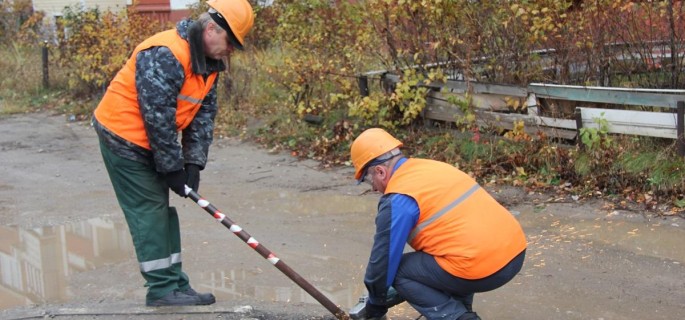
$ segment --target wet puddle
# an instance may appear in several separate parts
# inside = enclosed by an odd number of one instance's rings
[[[135,255],[127,225],[122,221],[111,221],[98,218],[66,225],[32,229],[0,227],[0,310],[26,305],[69,302],[72,282],[80,273],[126,262],[127,268],[136,266]],[[355,304],[364,290],[362,282],[364,260],[370,243],[360,241],[353,246],[350,242],[353,237],[346,238],[341,235],[356,232],[370,237],[368,226],[373,220],[372,212],[375,208],[377,197],[363,197],[362,202],[356,195],[348,196],[324,196],[299,192],[265,192],[259,203],[242,202],[247,218],[251,210],[259,211],[268,208],[277,208],[283,221],[278,229],[295,234],[294,230],[316,242],[323,238],[318,233],[328,236],[328,241],[340,241],[346,243],[330,243],[325,250],[315,252],[296,247],[296,243],[307,239],[290,238],[288,245],[278,249],[288,252],[289,257],[305,257],[314,262],[305,269],[315,270],[328,269],[312,280],[307,272],[301,274],[327,297],[345,309]],[[530,253],[529,263],[544,264],[543,256],[536,258],[533,251],[544,251],[560,243],[572,243],[585,246],[601,243],[639,254],[656,257],[677,265],[685,264],[685,252],[682,248],[685,230],[671,225],[600,217],[579,218],[536,211],[525,206],[515,213],[528,233]],[[318,304],[316,300],[276,270],[269,270],[269,279],[278,279],[264,282],[264,272],[273,266],[266,262],[260,263],[260,272],[245,265],[238,268],[188,273],[197,289],[212,292],[221,300],[254,300],[278,302]],[[360,268],[334,260],[340,247],[348,245],[360,251],[360,257],[352,259]],[[412,313],[411,307],[404,303],[390,311],[398,315]],[[334,221],[330,230],[320,231],[326,221]],[[305,224],[287,224],[289,220],[309,221]],[[228,232],[226,241],[240,241]],[[141,282],[129,284],[134,288],[141,287]],[[260,238],[259,232],[253,236]]]
[[[21,229],[0,226],[0,270],[2,290],[0,290],[0,306],[4,309],[23,305],[38,304],[46,302],[63,302],[69,300],[67,277],[83,271],[96,269],[104,265],[129,260],[133,254],[130,235],[125,224],[99,219],[92,219],[72,224],[32,229]]]
[[[9,308],[21,305],[62,302],[69,301],[67,277],[78,277],[79,272],[97,269],[102,266],[130,261],[134,260],[134,253],[129,232],[125,224],[101,219],[92,219],[74,224],[33,229],[28,230],[0,227],[0,237],[2,245],[0,256],[0,272],[4,289],[0,293],[3,308]],[[256,286],[249,288],[239,288],[235,284],[255,276],[254,272],[246,270],[227,270],[214,273],[197,274],[193,277],[198,286],[210,290],[219,296],[231,298],[242,298],[246,296],[252,296],[274,301],[308,302],[303,295],[288,287]]]
[[[19,306],[69,302],[81,289],[83,274],[106,267],[125,264],[116,270],[124,269],[132,275],[119,281],[134,281],[125,287],[139,298],[144,297],[145,290],[142,286],[142,278],[137,277],[135,253],[126,222],[98,218],[66,225],[29,229],[0,227],[0,309],[7,309]],[[249,198],[240,204],[247,207],[246,216],[234,213],[232,218],[243,218],[248,221],[255,221],[252,210],[262,212],[267,209],[279,214],[271,222],[279,225],[279,231],[295,235],[286,248],[274,246],[282,243],[264,243],[268,248],[287,251],[291,257],[314,261],[303,268],[301,275],[309,281],[328,298],[345,308],[356,304],[360,295],[365,291],[360,280],[350,281],[349,272],[338,272],[331,266],[341,262],[336,256],[335,247],[320,240],[324,237],[330,242],[346,229],[372,223],[371,211],[376,203],[372,201],[352,205],[348,196],[332,195],[323,196],[308,192],[286,191],[273,192],[267,191],[262,193],[259,202],[251,203]],[[253,300],[277,302],[319,304],[314,298],[254,252],[240,258],[246,263],[231,262],[233,269],[214,268],[202,271],[186,270],[194,285],[199,291],[212,292],[222,301],[240,300],[245,301]],[[314,237],[308,240],[324,247],[322,251],[314,252],[297,246],[297,242],[305,242],[297,236]],[[225,240],[237,247],[245,244],[225,229]],[[343,221],[330,229],[322,231],[322,226],[335,219]],[[182,210],[202,215],[201,209],[190,206]],[[349,217],[351,212],[366,215],[365,221]],[[319,275],[312,278],[306,271],[316,270]],[[251,234],[261,241],[262,231]],[[246,227],[248,233],[254,227],[253,223]],[[197,227],[191,224],[183,232]],[[184,245],[188,250],[200,250],[196,248]],[[121,294],[131,297],[131,292]],[[352,270],[359,273],[364,270]],[[283,258],[278,252],[273,252]]]
[[[582,245],[601,244],[619,248],[623,251],[672,261],[675,264],[685,264],[685,253],[682,242],[685,237],[685,229],[681,228],[677,222],[670,223],[666,220],[652,222],[644,221],[640,218],[630,221],[617,217],[617,213],[605,213],[601,215],[590,217],[570,217],[566,215],[546,212],[536,212],[531,208],[522,210],[517,217],[524,228],[533,227],[540,229],[539,234],[528,234],[533,243],[538,243],[543,250],[546,245],[536,240],[545,239],[547,244],[573,242]]]
[[[72,224],[25,230],[16,228],[0,227],[1,246],[0,253],[0,273],[3,287],[0,291],[0,309],[7,309],[25,305],[69,302],[71,290],[69,280],[77,278],[81,272],[95,270],[103,266],[121,263],[129,264],[133,267],[137,265],[130,235],[126,223],[110,221],[98,218]],[[241,268],[221,270],[210,272],[189,272],[189,276],[200,291],[213,292],[221,301],[240,300],[256,300],[276,302],[320,304],[309,294],[276,270],[269,270],[270,264],[264,262],[259,269]],[[354,305],[365,289],[359,280],[351,283],[343,275],[336,277],[334,272],[323,281],[331,285],[315,286],[321,293],[344,308]],[[264,279],[266,271],[268,278],[283,278],[276,281],[262,282],[255,279]],[[317,210],[295,210],[300,214],[318,214]],[[402,312],[409,306],[400,306],[392,312]],[[140,282],[132,283],[131,287],[141,286],[142,279],[135,278]],[[241,241],[228,234],[229,241]],[[350,283],[352,286],[343,286],[342,283]]]

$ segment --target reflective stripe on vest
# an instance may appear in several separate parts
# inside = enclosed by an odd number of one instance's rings
[[[475,192],[480,189],[480,185],[476,184],[473,186],[458,198],[436,213],[432,215],[429,219],[417,225],[414,229],[410,234],[408,238],[407,243],[411,243],[414,238],[421,231],[433,222],[438,219],[458,205],[464,201]]]
[[[202,102],[202,99],[198,99],[188,96],[179,94],[177,97],[178,100],[184,100],[190,102],[194,104],[197,104]]]

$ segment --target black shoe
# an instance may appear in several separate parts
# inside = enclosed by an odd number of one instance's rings
[[[385,315],[378,317],[374,317],[368,318],[364,316],[363,316],[360,318],[356,318],[354,319],[365,320],[386,320],[388,319],[386,315]]]
[[[153,301],[146,301],[146,306],[181,306],[202,305],[201,300],[198,296],[193,296],[185,294],[177,290],[174,290],[161,298]]]
[[[467,312],[456,319],[458,320],[481,320],[481,318],[474,312]]]
[[[200,305],[207,305],[214,304],[216,301],[215,296],[211,293],[200,293],[196,292],[193,288],[189,288],[184,291],[180,291],[184,294],[197,297],[200,299]]]

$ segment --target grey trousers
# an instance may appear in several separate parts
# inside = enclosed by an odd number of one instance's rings
[[[393,286],[402,297],[420,313],[429,320],[440,319],[454,320],[471,309],[475,293],[493,290],[509,282],[521,270],[525,256],[525,250],[496,273],[485,278],[475,280],[463,279],[452,275],[442,269],[431,255],[421,252],[410,252],[403,255]]]

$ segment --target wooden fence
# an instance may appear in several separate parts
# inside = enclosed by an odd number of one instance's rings
[[[685,156],[684,120],[685,122],[685,90],[634,89],[630,88],[573,86],[533,83],[526,87],[449,80],[445,83],[434,83],[422,86],[430,88],[427,98],[427,105],[421,116],[427,124],[436,121],[454,122],[464,114],[454,102],[459,100],[466,101],[474,108],[478,124],[484,126],[492,126],[509,130],[513,129],[516,122],[523,121],[526,133],[533,134],[543,132],[548,136],[572,140],[578,137],[581,128],[600,128],[599,118],[603,124],[607,124],[609,133],[677,139],[678,154]],[[398,75],[380,74],[382,83],[391,86],[399,80]],[[359,83],[360,92],[368,95],[368,84],[365,77],[361,77]],[[640,106],[651,111],[621,110],[616,106]],[[600,106],[612,105],[612,108]],[[563,117],[558,114],[567,114]]]

